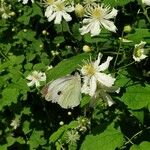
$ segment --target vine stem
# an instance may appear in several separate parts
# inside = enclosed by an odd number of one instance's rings
[[[136,62],[134,61],[124,66],[117,68],[117,70],[125,68],[134,64]]]
[[[117,62],[121,48],[122,44],[122,40],[120,40],[119,45],[119,46],[116,57],[114,63],[114,69],[116,66]],[[123,38],[123,33],[122,31],[121,38]]]
[[[144,14],[146,18],[150,25],[150,17],[149,19],[147,12],[147,8],[146,10],[143,4],[144,3],[141,3],[142,8],[143,10],[143,14]]]
[[[142,130],[140,131],[135,134],[130,138],[129,138],[125,136],[128,140],[124,145],[127,145],[129,143],[134,144],[132,141],[134,138],[141,134],[144,130]],[[145,129],[146,130],[150,129],[150,126]]]
[[[8,58],[0,51],[1,56],[5,59],[7,60]]]

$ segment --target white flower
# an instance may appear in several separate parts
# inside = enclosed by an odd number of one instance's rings
[[[80,138],[80,137],[79,133],[75,130],[70,130],[72,131],[68,131],[66,134],[66,142],[71,144],[71,145],[76,143]]]
[[[17,119],[12,120],[11,124],[9,125],[11,126],[15,129],[17,129],[20,124],[20,120],[16,118]]]
[[[102,55],[103,54],[99,53],[98,56],[97,60],[94,62],[90,62],[86,64],[81,68],[81,72],[83,76],[83,81],[84,83],[81,90],[82,93],[89,94],[90,96],[94,96],[97,89],[97,83],[99,83],[99,86],[111,88],[115,81],[115,77],[114,79],[110,74],[106,74],[101,71],[105,71],[109,66],[110,62],[113,58],[109,56],[105,62],[100,65],[99,66],[100,62]]]
[[[46,77],[45,73],[34,71],[30,74],[32,75],[27,76],[26,80],[27,79],[32,81],[26,84],[29,86],[33,86],[35,83],[36,87],[40,86],[40,81],[46,81]]]
[[[3,1],[5,0],[1,0],[0,3],[0,13],[2,18],[7,19],[11,17],[12,15],[11,9],[11,5],[8,5],[8,4]]]
[[[63,17],[67,22],[72,20],[71,16],[67,13],[70,12],[74,11],[74,6],[69,3],[68,3],[64,0],[58,0],[54,1],[50,0],[51,3],[47,3],[48,6],[47,7],[45,12],[45,16],[47,17],[49,22],[51,22],[53,19],[55,24],[60,24],[62,20]],[[50,2],[48,0],[46,1]]]
[[[110,31],[115,32],[116,32],[117,29],[113,22],[108,19],[110,19],[114,18],[117,14],[117,10],[113,8],[114,9],[110,10],[110,7],[104,7],[103,3],[101,6],[97,4],[97,5],[87,7],[85,10],[85,19],[83,19],[83,23],[84,25],[83,27],[79,29],[81,33],[81,35],[83,35],[90,32],[92,37],[93,36],[99,35],[99,34],[101,31],[101,27],[103,27]]]
[[[23,2],[21,3],[26,4],[28,3],[28,0],[22,0]],[[32,3],[34,3],[34,0],[31,0]],[[19,3],[21,0],[18,0]]]
[[[146,5],[150,6],[150,0],[142,0],[142,3]]]
[[[146,42],[141,41],[141,43],[139,44],[135,44],[135,46],[133,54],[133,59],[138,62],[139,62],[147,57],[147,55],[145,55],[145,51],[144,47],[146,43]]]
[[[96,5],[96,1],[98,0],[83,0],[83,5],[84,3],[85,7],[87,7],[91,6]]]

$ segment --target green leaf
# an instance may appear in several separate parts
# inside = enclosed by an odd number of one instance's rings
[[[150,43],[149,39],[150,31],[150,30],[145,28],[146,29],[142,28],[144,29],[140,28],[136,28],[138,29],[135,29],[135,32],[127,35],[125,38],[129,39],[127,40],[131,40],[134,41],[136,43],[140,43],[140,41],[147,41],[145,42]]]
[[[69,59],[61,61],[59,64],[52,69],[50,69],[47,73],[47,81],[50,81],[58,78],[62,76],[64,76],[71,73],[80,67],[78,66],[80,65],[84,62],[82,61],[89,58],[89,54],[85,53],[82,54],[80,54]]]
[[[84,35],[84,40],[89,43],[94,43],[107,42],[109,38],[110,39],[111,39],[111,35],[110,37],[111,33],[110,32],[104,29],[103,29],[101,33],[100,32],[100,36],[95,37],[91,37],[91,35],[89,34]]]
[[[69,129],[73,129],[77,127],[78,125],[78,121],[71,121],[70,124],[66,125],[64,125],[61,127],[55,132],[51,135],[49,140],[51,141],[49,142],[56,142],[59,138],[63,136],[64,132]]]
[[[131,112],[143,125],[144,119],[144,111],[142,110],[132,110]]]
[[[85,95],[82,99],[80,105],[81,109],[82,108],[88,104],[89,104],[91,97],[89,95]]]
[[[129,108],[134,109],[140,109],[144,107],[145,107],[149,106],[147,105],[150,104],[150,85],[145,84],[145,86],[143,86],[139,84],[135,85],[137,84],[132,84],[134,85],[129,85],[126,89],[126,91],[121,98],[121,99]]]
[[[36,148],[40,145],[42,145],[46,144],[46,141],[43,136],[44,136],[44,135],[43,131],[38,131],[34,130],[31,135],[29,140],[30,146],[31,149],[35,149]]]
[[[24,30],[22,30],[19,32],[18,33],[16,36],[16,38],[20,40],[20,42],[24,41],[24,39],[28,41],[34,41],[36,33],[35,32],[31,30],[27,30],[25,33]]]
[[[9,106],[13,103],[17,103],[17,100],[19,95],[19,91],[17,89],[7,88],[3,90],[2,94],[2,98],[0,98],[0,110],[5,106]]]
[[[30,122],[29,121],[25,121],[23,124],[23,129],[22,129],[25,134],[28,134],[31,130],[30,126]]]
[[[72,27],[73,37],[78,40],[81,41],[82,39],[82,37],[79,31],[80,25],[78,23],[74,23]]]
[[[33,3],[32,6],[33,12],[31,16],[29,17],[33,16],[32,17],[36,15],[38,15],[42,17],[43,17],[42,9],[35,3]]]
[[[56,142],[62,135],[65,131],[67,127],[67,125],[65,125],[61,127],[55,132],[51,135],[49,140],[51,141],[49,142]]]
[[[130,2],[136,1],[134,0],[111,0],[113,1],[109,0],[103,0],[103,3],[112,7],[119,6],[123,6],[129,3]]]
[[[150,146],[150,142],[145,141],[141,143],[139,144],[141,145],[132,145],[130,149],[131,150],[149,150]]]
[[[65,40],[63,36],[56,36],[54,39],[53,43],[58,44],[63,43]]]
[[[102,133],[97,135],[87,135],[84,141],[81,146],[80,150],[99,150],[97,149],[104,150],[115,150],[117,148],[122,146],[124,141],[123,136],[123,134],[121,132],[110,126]]]
[[[33,70],[38,70],[36,71],[41,70],[46,68],[45,64],[41,63],[36,64],[34,65]]]

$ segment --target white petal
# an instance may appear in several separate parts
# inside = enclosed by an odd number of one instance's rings
[[[142,0],[142,4],[143,3],[147,5],[150,6],[150,0]]]
[[[90,96],[94,96],[96,91],[97,85],[97,81],[95,77],[93,75],[90,80],[90,93],[89,94]]]
[[[100,73],[99,72],[95,73],[95,75],[97,79],[100,83],[101,84],[102,84],[108,87],[111,87],[114,83],[116,79],[111,76],[110,74],[108,75],[104,73]]]
[[[46,81],[46,75],[44,73],[40,80],[41,81]]]
[[[102,19],[104,20],[101,20],[101,23],[104,27],[110,31],[115,32],[116,32],[117,28],[116,27],[112,21],[106,20]]]
[[[28,0],[23,0],[23,4],[27,4],[28,2]]]
[[[145,46],[146,42],[142,41],[138,44],[135,44],[135,48],[140,49],[141,49]]]
[[[91,22],[91,19],[89,19],[85,18],[84,20],[83,18],[83,24],[87,24]]]
[[[46,17],[50,17],[52,15],[53,11],[52,7],[50,6],[49,5],[46,9],[45,14]]]
[[[117,14],[118,10],[117,10],[113,8],[111,12],[105,16],[104,15],[104,19],[109,19],[114,18]]]
[[[102,56],[103,56],[101,52],[100,54],[99,52],[97,60],[94,62],[94,66],[98,66],[100,63]]]
[[[55,24],[60,24],[62,20],[62,13],[60,12],[56,12],[56,17],[54,23]]]
[[[32,77],[34,76],[30,75],[26,77],[26,79],[31,80],[34,78]]]
[[[109,94],[108,94],[102,90],[99,90],[100,97],[104,100],[107,101],[109,107],[110,106],[111,106],[115,103],[112,99]]]
[[[40,85],[39,81],[36,81],[35,83],[36,87],[39,87]]]
[[[64,14],[62,14],[64,19],[67,21],[67,22],[72,20],[71,16],[65,12],[62,13]]]
[[[56,17],[56,13],[54,13],[49,17],[48,18],[49,23],[50,22]]]
[[[91,36],[94,36],[99,35],[100,31],[101,31],[100,26],[100,22],[98,21],[94,21],[96,22],[92,23],[91,28]]]
[[[99,66],[98,69],[99,71],[103,71],[107,69],[109,67],[110,63],[110,61],[114,58],[109,56],[108,56],[106,61]]]
[[[34,85],[35,83],[33,79],[31,82],[27,83],[27,84],[29,87]]]
[[[142,61],[141,60],[140,58],[133,55],[133,59],[138,62]]]
[[[88,25],[86,25],[79,29],[79,30],[81,34],[82,35],[83,35],[90,32],[91,28],[89,27],[91,27],[89,23]]]

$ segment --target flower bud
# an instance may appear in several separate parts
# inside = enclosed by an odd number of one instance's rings
[[[44,29],[42,32],[43,35],[46,35],[47,33],[46,29],[45,31]]]
[[[68,114],[69,116],[73,114],[69,111]]]
[[[10,16],[15,16],[17,14],[14,12],[9,13]]]
[[[22,30],[25,32],[27,32],[27,29]]]
[[[90,46],[86,45],[83,46],[83,51],[86,52],[90,52],[92,50]]]
[[[60,120],[59,125],[63,126],[61,125],[64,125],[64,123],[65,122],[61,121]]]
[[[81,18],[82,17],[84,16],[84,8],[81,4],[77,4],[75,7],[75,12],[76,16]]]
[[[12,28],[12,32],[13,32],[17,29],[14,28]]]
[[[132,31],[132,27],[130,25],[126,25],[126,27],[125,25],[123,31],[126,33],[130,33]]]

